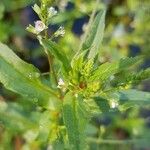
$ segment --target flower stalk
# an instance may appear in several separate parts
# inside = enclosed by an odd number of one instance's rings
[[[40,8],[36,3],[32,8],[36,12],[41,20],[39,20],[35,21],[35,26],[29,25],[26,30],[36,35],[40,43],[44,49],[44,51],[47,57],[49,65],[49,72],[50,80],[53,81],[54,81],[54,86],[56,87],[58,86],[58,82],[57,75],[54,68],[54,60],[53,56],[44,45],[43,45],[41,40],[44,39],[49,40],[47,39],[52,39],[52,37],[64,36],[65,32],[64,28],[61,26],[54,34],[49,37],[48,32],[48,27],[50,23],[51,18],[57,15],[57,11],[54,7],[46,8],[48,7],[43,1]],[[62,92],[60,88],[57,88],[57,89],[59,93],[61,99],[62,97]]]

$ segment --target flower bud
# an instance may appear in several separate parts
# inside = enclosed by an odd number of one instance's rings
[[[51,17],[55,16],[57,14],[57,10],[53,7],[50,7],[48,10],[48,16]]]
[[[59,88],[65,85],[64,81],[60,78],[58,82],[58,88]]]
[[[60,26],[62,27],[58,27],[60,28],[55,32],[55,37],[62,36],[63,37],[65,33],[64,27]]]

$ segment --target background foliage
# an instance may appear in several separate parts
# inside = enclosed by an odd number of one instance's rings
[[[119,149],[123,150],[142,149],[150,149],[149,141],[150,137],[150,108],[149,103],[150,97],[148,93],[150,85],[148,79],[137,86],[137,82],[141,80],[141,73],[143,78],[148,74],[144,72],[136,73],[139,69],[147,69],[150,65],[150,43],[149,39],[150,29],[150,2],[147,0],[142,1],[138,0],[104,0],[98,5],[99,9],[103,8],[107,5],[105,35],[98,56],[99,63],[116,61],[126,56],[139,56],[131,64],[137,62],[141,56],[145,59],[133,66],[134,73],[132,75],[124,70],[119,71],[117,78],[109,83],[114,87],[127,88],[131,86],[129,83],[133,82],[133,91],[136,95],[132,95],[130,91],[119,93],[115,93],[111,96],[112,100],[108,104],[102,97],[100,105],[101,113],[96,114],[95,112],[86,129],[86,135],[89,137],[86,142],[88,143],[90,149]],[[1,83],[0,87],[0,150],[11,149],[22,150],[31,149],[51,149],[51,145],[57,138],[58,131],[61,130],[60,141],[66,139],[63,139],[65,132],[64,128],[59,129],[56,124],[57,120],[61,115],[56,112],[49,112],[38,106],[36,103],[53,108],[53,104],[47,104],[46,97],[53,97],[53,93],[46,88],[49,85],[47,73],[49,69],[48,61],[41,47],[35,37],[24,29],[30,24],[34,24],[38,17],[31,8],[36,1],[31,0],[25,1],[11,0],[2,0],[0,3],[0,41],[6,44],[11,48],[25,61],[34,65],[44,74],[41,76],[42,82],[47,86],[43,86],[39,80],[39,72],[31,65],[28,71],[25,63],[19,68],[15,68],[16,74],[12,73],[15,71],[9,65],[21,60],[16,59],[8,64],[2,61],[0,63],[0,69],[11,72],[10,79],[19,76],[16,80],[16,84],[25,83],[23,88],[27,89],[26,93],[19,88],[14,89],[25,96],[23,98],[19,95],[6,89]],[[60,25],[64,25],[66,32],[65,37],[54,39],[63,49],[70,60],[80,46],[80,42],[86,27],[90,15],[96,4],[94,0],[58,0],[49,2],[61,12],[53,19],[49,29],[49,34],[54,33]],[[72,134],[68,135],[72,140],[71,142],[76,142],[76,138],[83,139],[82,134],[78,132],[76,124],[72,124]],[[65,98],[64,109],[67,114],[71,114],[72,108],[68,107],[71,102],[67,99],[72,95],[68,94]],[[54,149],[63,149],[63,144],[56,142]],[[12,83],[8,83],[4,80],[6,87],[16,87]],[[78,127],[81,132],[84,125],[85,117],[81,122],[82,124]],[[65,122],[74,122],[74,118],[68,119],[66,116]],[[14,55],[8,49],[8,54],[3,58]],[[40,101],[35,98],[37,94],[44,101]],[[137,94],[135,89],[142,90],[146,92],[138,93]],[[77,115],[82,115],[79,105]],[[133,100],[131,101],[124,103],[129,97]],[[114,70],[109,70],[108,77]],[[113,64],[108,64],[103,67],[108,67]],[[122,99],[119,102],[112,99]],[[98,97],[94,102],[99,103]],[[7,50],[8,48],[1,45],[0,46]],[[89,91],[85,91],[85,95],[89,94]],[[2,77],[6,76],[6,74],[1,74]],[[32,80],[32,85],[28,83]],[[81,146],[76,144],[77,148]],[[107,76],[103,76],[104,80]],[[89,100],[89,105],[92,105]],[[55,67],[57,68],[57,61]],[[88,112],[85,113],[87,117]],[[60,125],[62,121],[60,118]],[[27,75],[29,80],[27,81]],[[97,86],[95,84],[91,86]],[[86,105],[82,104],[82,107]],[[73,137],[77,135],[79,137]]]

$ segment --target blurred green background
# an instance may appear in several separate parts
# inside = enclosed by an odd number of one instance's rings
[[[102,0],[99,4],[99,9],[107,7],[106,23],[105,36],[103,41],[103,45],[99,53],[98,59],[102,63],[108,61],[117,60],[125,56],[131,56],[144,55],[144,62],[135,69],[143,68],[144,69],[150,66],[150,0]],[[140,106],[135,108],[135,107],[124,106],[124,112],[119,112],[117,109],[111,112],[104,113],[100,115],[93,117],[88,127],[87,134],[93,136],[98,139],[96,142],[89,138],[90,149],[95,150],[150,150],[150,106]],[[24,60],[35,65],[43,73],[48,72],[49,67],[47,58],[35,37],[24,29],[30,24],[34,25],[34,21],[38,20],[37,16],[31,8],[35,2],[39,5],[39,1],[33,0],[0,0],[0,41],[6,44],[13,49],[18,56]],[[37,150],[41,147],[34,141],[37,133],[34,129],[34,126],[38,121],[41,116],[38,112],[38,107],[34,106],[31,107],[30,103],[23,99],[18,95],[7,90],[0,83],[0,150],[13,150],[11,149],[19,150]],[[90,15],[96,4],[95,0],[50,0],[52,5],[60,12],[52,21],[52,23],[49,28],[49,35],[56,31],[61,24],[65,27],[66,33],[64,37],[62,38],[55,39],[65,50],[70,57],[74,55],[78,48],[90,16]],[[147,80],[136,87],[132,87],[146,91],[150,91],[150,81]],[[134,141],[134,139],[143,139],[140,141]],[[44,149],[50,150],[50,148],[41,148]],[[114,139],[110,141],[104,139]],[[133,139],[133,142],[129,141]]]

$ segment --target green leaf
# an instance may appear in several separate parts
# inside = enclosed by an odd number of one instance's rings
[[[50,41],[52,40],[46,40],[44,39],[40,41],[42,42],[42,43],[45,48],[53,55],[60,61],[65,71],[68,72],[70,69],[70,64],[68,59],[66,55],[62,50],[63,49],[56,44],[57,43]]]
[[[33,27],[30,23],[29,26],[25,29],[29,32],[30,32],[34,34],[38,34],[38,33],[35,28],[36,27]]]
[[[3,21],[0,21],[0,41],[7,41],[10,35],[10,31],[12,30],[12,26],[7,22],[7,23]]]
[[[136,57],[130,58],[126,57],[128,58],[123,58],[116,62],[108,63],[110,62],[105,63],[101,65],[94,71],[93,70],[93,74],[90,79],[91,80],[99,80],[99,79],[103,81],[104,80],[108,79],[111,76],[123,70],[127,69],[138,62],[142,60],[141,59],[140,57]]]
[[[115,78],[112,82],[114,83],[115,87],[120,86],[124,86],[132,84],[136,85],[140,83],[142,81],[150,78],[150,68],[148,68],[139,72],[129,73],[128,71],[127,75],[125,72],[123,76],[122,74],[122,77],[118,79],[119,78]]]
[[[21,105],[17,105],[19,104],[12,102],[14,103],[7,103],[3,101],[0,101],[0,122],[1,120],[0,124],[2,123],[8,128],[13,130],[14,131],[25,130],[31,128],[37,128],[37,123],[36,121],[32,119],[31,114],[31,112],[29,112],[25,111]]]
[[[78,102],[73,96],[71,93],[69,93],[65,96],[63,106],[63,115],[64,123],[66,127],[68,135],[70,145],[72,150],[84,150],[85,148],[85,134],[84,132],[86,124],[86,117],[85,119],[84,114],[81,108],[79,107]]]
[[[2,19],[4,15],[5,7],[3,4],[3,3],[0,2],[0,21]]]
[[[32,7],[35,12],[39,15],[41,14],[41,8],[36,4],[35,3],[33,7]]]
[[[48,110],[47,110],[43,112],[42,112],[39,119],[39,134],[37,138],[37,141],[44,145],[46,145],[47,141],[50,141],[51,143],[55,141],[58,137],[58,129],[57,131],[58,125],[57,126],[58,122],[58,119],[53,112],[52,112]]]
[[[145,92],[132,89],[128,90],[124,90],[111,94],[110,97],[121,101],[123,102],[130,101],[131,103],[138,104],[150,104],[150,94],[149,92]]]
[[[110,108],[109,104],[107,100],[101,97],[95,97],[93,98],[99,108],[102,112],[108,112]]]
[[[6,88],[32,100],[36,102],[37,104],[42,105],[45,107],[50,104],[49,103],[53,104],[52,99],[54,96],[56,97],[55,93],[49,88],[41,83],[40,78],[40,74],[39,72],[34,66],[23,61],[18,57],[16,56],[14,52],[5,45],[1,43],[0,44],[0,82],[3,83]],[[50,99],[51,97],[51,100],[48,99]]]
[[[126,82],[134,83],[138,83],[143,80],[148,79],[150,78],[150,68],[146,68],[148,69],[143,70],[138,73],[135,74],[135,73],[128,76],[127,76],[125,80],[126,80]]]
[[[89,33],[85,39],[85,41],[82,46],[82,50],[90,49],[89,50],[88,58],[90,59],[92,59],[97,55],[99,48],[100,48],[103,37],[105,25],[105,16],[106,12],[105,10],[101,10],[97,15],[93,23],[90,28]]]

